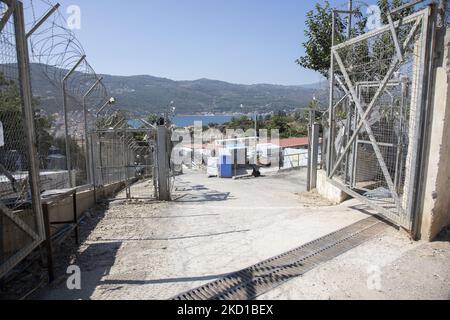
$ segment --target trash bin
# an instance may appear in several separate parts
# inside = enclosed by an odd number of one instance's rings
[[[233,176],[233,170],[232,159],[231,155],[221,155],[219,159],[219,173],[221,178],[232,178]]]

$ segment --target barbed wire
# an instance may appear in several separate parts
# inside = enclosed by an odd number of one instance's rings
[[[67,21],[59,7],[32,35],[29,40],[30,54],[30,59],[33,64],[37,65],[44,75],[57,89],[61,89],[61,84],[68,71],[75,67],[82,57],[86,56],[85,50],[73,31],[68,26]],[[84,94],[98,81],[99,77],[86,58],[76,68],[73,74],[67,79],[66,84],[67,94],[78,103],[81,104]],[[24,0],[24,6],[27,16],[31,17],[31,21],[27,22],[27,26],[30,28],[38,22],[41,16],[54,6],[54,2],[47,0]],[[96,88],[92,91],[87,100],[89,106],[89,110],[95,110],[99,108],[108,97],[108,90],[101,81]],[[47,9],[39,13],[37,7]]]

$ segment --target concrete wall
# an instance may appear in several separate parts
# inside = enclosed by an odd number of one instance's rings
[[[4,257],[10,255],[19,249],[30,243],[30,238],[11,221],[4,216],[0,222],[0,260]],[[73,219],[73,198],[71,197],[52,205],[49,209],[49,214],[50,222],[56,222],[69,221]],[[88,190],[77,193],[77,215],[79,219],[87,209],[93,208],[96,204],[94,190]],[[104,199],[112,197],[125,187],[125,183],[124,182],[108,185],[97,190],[97,199]],[[23,210],[14,213],[19,217],[35,231],[35,226],[33,212],[30,210]],[[52,234],[56,233],[61,226],[56,225],[52,227]]]
[[[71,197],[67,199],[56,204],[51,206],[49,210],[49,217],[51,222],[66,221],[71,221],[73,214],[73,198]],[[85,211],[92,208],[96,205],[95,198],[95,194],[94,190],[89,190],[77,193],[77,215],[79,219]],[[121,183],[112,184],[96,190],[97,195],[97,199],[104,199],[113,197],[118,191],[122,190],[125,186],[124,182],[119,182]]]
[[[433,240],[441,230],[450,224],[450,88],[449,73],[450,69],[445,66],[450,66],[450,31],[447,29],[447,35],[445,39],[445,47],[444,60],[442,66],[437,69],[435,79],[436,79],[431,124],[431,131],[427,166],[425,186],[423,198],[423,209],[420,229],[421,229],[420,237],[424,240]]]
[[[327,180],[327,176],[325,170],[319,170],[317,176],[317,191],[320,195],[333,203],[338,204],[342,203],[350,198],[350,196],[332,184]]]

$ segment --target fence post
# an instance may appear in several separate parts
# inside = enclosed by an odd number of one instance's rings
[[[167,127],[163,125],[164,126],[158,126],[157,139],[157,148],[158,170],[158,196],[160,201],[171,201],[169,179],[169,152],[167,143],[168,139],[168,132]]]
[[[97,136],[92,132],[90,135],[90,155],[91,157],[90,168],[89,168],[92,179],[93,188],[94,192],[94,199],[96,204],[97,202],[97,172],[95,152],[96,151],[93,151],[98,149],[94,147],[94,143],[97,143],[97,140],[94,141],[94,136]]]
[[[430,144],[430,119],[434,95],[433,95],[436,84],[436,68],[440,66],[444,62],[446,26],[446,15],[448,4],[446,0],[440,0],[438,4],[432,4],[431,10],[430,20],[426,20],[427,24],[424,33],[425,40],[422,41],[422,49],[428,66],[424,72],[423,87],[425,91],[421,96],[422,108],[422,117],[420,125],[420,132],[417,144],[416,156],[417,160],[420,165],[416,165],[416,169],[411,180],[413,186],[410,192],[410,202],[407,219],[411,226],[411,234],[413,239],[418,239],[420,236],[421,223],[424,205],[424,195],[426,187],[426,169],[426,165]]]
[[[310,191],[316,188],[317,186],[317,175],[318,165],[319,143],[319,133],[320,127],[318,123],[314,123],[312,127],[311,142],[311,156],[309,165],[310,169],[310,186],[309,184]]]
[[[44,231],[44,224],[40,194],[40,186],[39,166],[36,135],[35,134],[34,109],[32,103],[32,97],[31,78],[27,39],[26,38],[23,5],[20,1],[13,1],[14,10],[13,12],[15,32],[15,38],[17,50],[17,57],[19,72],[20,89],[25,127],[26,139],[28,148],[29,174],[32,202],[34,212],[36,216],[35,218],[38,229],[38,234],[42,242]]]
[[[86,103],[86,99],[101,82],[103,78],[103,76],[96,80],[96,81],[83,96],[82,99],[83,114],[85,143],[86,155],[85,155],[87,178],[87,183],[89,184],[93,184],[93,177],[92,177],[90,168],[91,158],[92,157],[91,152],[89,137],[89,132],[88,121],[87,116],[88,118],[88,112]]]
[[[329,95],[330,95],[329,100],[329,124],[327,142],[327,155],[326,164],[327,176],[331,178],[331,172],[334,160],[333,157],[334,150],[332,143],[333,139],[332,138],[334,134],[334,92],[335,78],[334,69],[335,59],[333,47],[335,46],[336,11],[333,10],[332,17],[332,33],[331,38],[332,36],[331,43],[332,43],[331,58],[329,76],[329,86],[330,90]]]
[[[74,187],[74,182],[72,179],[72,166],[71,155],[69,134],[68,121],[68,117],[67,106],[68,102],[67,100],[66,83],[68,79],[75,71],[81,63],[85,60],[86,56],[84,54],[70,71],[66,74],[62,81],[62,87],[63,107],[65,134],[66,164],[69,176],[69,183],[71,188]]]
[[[312,143],[311,145],[312,138],[311,140],[312,134],[312,110],[310,110],[309,113],[308,135],[308,149],[307,160],[308,158],[307,167],[307,183],[306,181],[307,188],[307,192],[309,192],[311,191],[310,187],[311,183],[311,173],[310,162],[312,151],[311,153],[311,149]]]
[[[312,190],[316,187],[317,175],[318,150],[319,125],[316,122],[316,110],[310,110],[309,113],[308,139],[309,141],[308,147],[307,170],[307,190],[308,192]]]

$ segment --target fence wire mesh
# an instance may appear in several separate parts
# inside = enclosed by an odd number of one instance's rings
[[[108,91],[102,82],[98,82],[99,77],[85,58],[78,64],[85,55],[84,49],[72,31],[67,26],[67,22],[58,8],[29,38],[29,43],[31,64],[32,85],[39,115],[38,121],[45,130],[40,131],[38,140],[41,175],[47,177],[42,187],[45,191],[85,185],[89,184],[87,162],[89,146],[87,141],[88,131],[94,128],[93,115],[108,98]],[[38,23],[42,16],[55,5],[49,1],[43,0],[26,0],[24,5],[27,9],[28,25],[29,29]],[[84,121],[83,101],[87,110],[87,126]],[[65,111],[63,94],[67,94]],[[94,89],[85,97],[90,88],[95,85]],[[74,73],[67,75],[72,68]],[[66,78],[64,90],[62,84]],[[65,147],[68,142],[69,148]]]
[[[22,13],[24,27],[21,31],[22,40],[28,44],[28,48],[22,47],[29,60],[30,81],[25,83],[32,88],[32,119],[35,129],[33,133],[36,143],[37,150],[31,147],[27,140],[27,127],[22,102],[22,94],[24,83],[19,77],[18,44],[13,12],[8,5],[16,1],[0,1],[0,172],[0,277],[29,254],[43,239],[42,217],[37,217],[37,210],[32,205],[32,190],[30,186],[30,163],[29,154],[37,154],[38,164],[36,171],[40,192],[84,186],[91,183],[89,161],[92,157],[88,134],[98,127],[96,114],[109,99],[107,89],[88,61],[82,46],[69,28],[63,14],[57,9],[40,24],[41,19],[54,7],[54,3],[46,0],[25,0],[17,3]]]
[[[426,17],[428,9],[403,18],[401,23],[395,24],[395,35],[389,27],[363,35],[334,47],[334,61],[332,73],[335,81],[332,94],[332,101],[331,128],[331,138],[328,150],[328,172],[331,177],[346,187],[362,195],[371,203],[382,209],[384,213],[394,220],[405,223],[410,209],[409,199],[416,156],[421,109],[424,60],[423,54],[425,43]],[[396,50],[397,46],[401,46],[401,51]]]
[[[32,106],[24,106],[23,88],[21,88],[21,76],[18,68],[24,65],[24,58],[19,59],[20,46],[24,43],[17,43],[16,25],[21,25],[22,20],[18,20],[16,14],[22,8],[18,6],[8,6],[5,2],[0,1],[0,133],[0,279],[14,266],[40,244],[43,239],[42,217],[40,211],[33,210],[33,205],[36,200],[33,196],[31,184],[31,172],[35,170],[32,166],[30,155],[33,155],[33,151],[28,141],[29,128],[25,118],[26,109]],[[41,130],[40,124],[36,123],[36,131]],[[33,99],[33,105],[37,102]]]
[[[97,130],[91,134],[94,176],[94,182],[97,187],[109,185],[124,182],[129,186],[133,183],[139,180],[151,181],[144,195],[141,191],[139,194],[129,194],[129,198],[139,198],[144,196],[148,198],[154,197],[154,182],[155,158],[155,132],[151,129],[134,129],[126,125],[113,130],[114,125],[103,129]],[[104,122],[104,119],[99,122]]]

